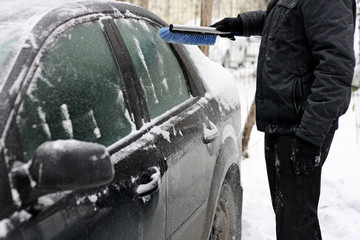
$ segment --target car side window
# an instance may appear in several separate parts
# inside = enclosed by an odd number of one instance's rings
[[[41,63],[28,89],[24,98],[17,118],[17,122],[25,156],[25,160],[29,160],[38,146],[45,141],[60,139],[73,139],[95,142],[108,146],[130,133],[133,125],[126,108],[126,101],[120,76],[107,41],[98,22],[94,22],[75,27],[61,35],[43,56]]]
[[[141,83],[146,98],[150,116],[152,119],[162,114],[181,103],[185,101],[191,97],[187,84],[187,81],[183,73],[181,66],[169,45],[162,40],[158,35],[158,29],[144,20],[131,19],[117,19],[116,22],[121,34],[130,53],[133,62]]]

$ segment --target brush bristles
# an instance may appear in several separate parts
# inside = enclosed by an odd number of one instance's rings
[[[176,43],[194,45],[214,45],[216,41],[217,36],[215,35],[202,35],[200,32],[199,34],[193,33],[184,33],[172,32],[166,27],[164,28],[159,28],[158,32],[161,38],[165,41],[171,43]]]

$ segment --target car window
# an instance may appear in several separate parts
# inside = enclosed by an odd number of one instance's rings
[[[68,31],[59,38],[44,56],[34,78],[29,87],[18,114],[17,121],[26,160],[30,159],[38,145],[48,140],[65,139],[75,139],[100,143],[107,146],[117,141],[131,132],[132,126],[125,102],[125,97],[117,68],[106,39],[98,22],[79,26]]]
[[[191,97],[188,89],[187,82],[182,70],[181,66],[169,45],[162,40],[158,35],[157,28],[150,24],[142,20],[130,19],[118,19],[116,22],[129,51],[133,62],[141,83],[147,101],[150,117],[154,118],[160,115],[188,99]]]

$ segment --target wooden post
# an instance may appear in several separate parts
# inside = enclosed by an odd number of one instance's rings
[[[207,26],[211,25],[212,16],[213,0],[201,0],[201,20],[200,25],[203,26]],[[200,48],[204,53],[207,57],[209,54],[209,46],[200,46]]]

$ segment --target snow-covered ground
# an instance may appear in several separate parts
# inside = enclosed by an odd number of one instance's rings
[[[360,188],[356,185],[360,183],[360,89],[353,94],[352,101],[346,114],[340,118],[340,125],[339,129],[336,133],[329,155],[323,168],[322,186],[322,190],[319,208],[319,216],[324,240],[356,240],[360,239]],[[263,134],[257,131],[254,125],[249,145],[249,158],[242,161],[242,182],[244,190],[243,215],[243,240],[276,240],[274,214],[272,209],[264,157],[264,153]],[[246,119],[247,114],[254,95],[255,87],[254,81],[249,78],[237,82],[242,105],[243,124]]]

